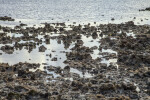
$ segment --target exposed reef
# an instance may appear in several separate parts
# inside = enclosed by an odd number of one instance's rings
[[[150,25],[136,25],[131,21],[125,23],[119,24],[95,24],[79,25],[67,25],[64,23],[43,23],[41,27],[27,27],[29,26],[23,23],[12,28],[8,27],[0,26],[0,60],[1,58],[0,67],[0,99],[17,100],[133,100],[150,100]]]

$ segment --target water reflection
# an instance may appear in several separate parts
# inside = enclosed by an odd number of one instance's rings
[[[3,55],[0,55],[0,62],[3,63],[7,63],[11,65],[13,65],[20,62],[35,63],[39,63],[40,65],[41,66],[37,69],[48,71],[43,67],[52,65],[53,66],[59,66],[63,69],[67,64],[63,63],[66,59],[67,61],[66,52],[71,52],[76,43],[76,41],[72,40],[72,37],[67,34],[54,33],[52,32],[53,33],[37,34],[37,35],[29,33],[27,37],[26,35],[26,38],[34,36],[34,38],[27,39],[23,39],[20,37],[24,37],[24,34],[12,33],[7,33],[7,36],[11,36],[9,37],[16,39],[16,38],[20,38],[22,39],[18,40],[20,42],[14,42],[11,44],[6,44],[10,46],[15,46],[14,52],[12,54],[8,54],[4,51],[0,50],[0,53]],[[91,53],[92,59],[101,58],[101,63],[105,63],[108,67],[111,64],[113,64],[117,66],[118,68],[117,62],[117,58],[111,59],[106,59],[105,56],[107,56],[107,52],[109,54],[113,54],[117,55],[117,52],[112,50],[113,49],[106,49],[102,48],[102,51],[98,50],[99,46],[101,45],[100,40],[103,38],[108,37],[106,36],[100,37],[99,34],[101,33],[97,32],[96,35],[97,33],[96,37],[94,37],[90,35],[81,35],[81,39],[83,42],[83,46],[87,47],[92,48],[93,52]],[[84,77],[88,78],[93,76],[90,73],[86,72],[82,72],[76,69],[71,68],[70,72],[79,74],[80,77]],[[42,46],[43,46],[46,48],[45,52],[39,52],[39,48]],[[56,73],[47,71],[49,72],[47,73],[53,74],[53,76],[58,76]],[[21,44],[24,46],[18,46],[18,49],[16,46],[17,44]],[[5,46],[7,45],[5,44],[0,44],[0,47]],[[30,71],[36,71],[36,69],[30,69]],[[53,60],[51,59],[55,58],[58,60]],[[66,28],[67,30],[71,29],[71,27],[70,28]],[[101,53],[105,53],[103,55],[99,54]],[[62,39],[58,39],[60,38],[60,34]],[[39,41],[37,43],[37,39],[41,41]],[[31,45],[32,43],[32,47],[30,47]],[[55,25],[54,25],[55,27],[57,26]]]

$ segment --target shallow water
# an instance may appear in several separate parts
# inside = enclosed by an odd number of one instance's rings
[[[17,0],[13,1],[7,0],[0,0],[0,16],[9,16],[16,19],[15,20],[14,22],[4,21],[0,21],[0,25],[13,27],[20,24],[19,20],[23,23],[28,24],[27,28],[28,27],[35,25],[37,25],[33,27],[43,27],[42,23],[46,22],[50,23],[55,22],[53,23],[60,22],[64,22],[68,25],[73,23],[74,22],[78,22],[74,25],[82,24],[83,25],[88,23],[91,22],[91,25],[98,25],[101,23],[121,23],[127,21],[132,20],[137,24],[150,24],[149,17],[150,19],[150,12],[147,11],[143,12],[139,12],[139,9],[143,9],[147,7],[149,7],[149,0],[121,0],[123,1],[117,0],[94,0],[96,1],[90,0],[35,0]],[[22,50],[16,50],[11,54],[4,53],[4,52],[0,50],[1,55],[0,56],[0,62],[3,63],[8,63],[11,65],[21,62],[36,63],[42,64],[41,65],[39,69],[44,70],[44,66],[48,66],[50,65],[55,66],[59,66],[63,68],[67,65],[63,63],[67,58],[66,57],[66,53],[63,52],[70,52],[75,43],[72,43],[69,48],[65,48],[65,46],[61,40],[61,44],[58,44],[56,39],[50,39],[50,44],[47,44],[43,43],[39,45],[29,53],[27,49],[23,48]],[[89,37],[82,35],[82,39],[84,43],[83,46],[86,46],[90,48],[95,46],[98,48],[100,45],[99,40],[100,42],[101,37],[99,37],[95,39],[92,38],[92,36]],[[93,59],[99,58],[103,58],[102,59],[101,63],[106,63],[108,67],[110,64],[114,64],[118,67],[116,58],[110,59],[109,60],[103,57],[107,55],[99,55],[100,51],[96,49],[91,54],[91,55]],[[93,76],[86,72],[84,76],[81,71],[79,71],[75,69],[71,69],[71,72],[79,73],[80,77],[90,77]],[[117,54],[117,52],[110,49],[103,49],[103,47],[101,53]],[[17,38],[22,36],[22,34],[10,33],[8,33],[7,36],[13,37]],[[44,52],[39,52],[38,48],[42,45],[43,45],[48,49]],[[22,40],[18,43],[35,42],[32,40],[28,41],[24,41]],[[40,39],[44,41],[43,35],[39,35],[36,37]],[[132,33],[127,33],[127,36],[131,36],[135,37],[136,36]],[[53,57],[57,57],[57,61],[50,61]],[[50,34],[50,36],[57,36],[60,34]],[[70,30],[71,28],[67,26],[65,29]],[[6,44],[1,44],[0,43],[0,47],[6,45]],[[11,44],[7,44],[13,46],[15,44],[13,43]],[[52,57],[47,56],[47,55],[52,54]],[[113,21],[110,19],[114,18],[115,20]],[[49,72],[52,73],[54,76],[54,72]],[[92,23],[96,21],[96,24]],[[136,17],[136,19],[132,18]],[[114,39],[116,38],[112,38],[110,39]],[[142,19],[143,21],[140,20]],[[28,34],[31,35],[33,34]]]
[[[70,49],[74,47],[75,42],[71,44],[69,48],[65,49],[62,41],[61,44],[59,44],[57,43],[57,39],[50,39],[50,44],[47,44],[43,43],[39,45],[37,45],[35,49],[34,49],[30,52],[26,49],[24,48],[20,50],[14,50],[13,54],[8,54],[0,50],[0,53],[2,53],[2,55],[0,55],[0,63],[7,63],[11,65],[18,64],[16,63],[22,62],[35,63],[39,63],[40,65],[41,66],[37,69],[43,70],[45,70],[44,67],[45,66],[51,66],[49,65],[56,66],[56,67],[59,66],[62,68],[63,68],[67,65],[63,63],[67,58],[66,57],[66,53],[64,52],[69,52],[72,50]],[[82,36],[84,43],[83,45],[87,47],[91,47],[95,46],[99,47],[100,44],[98,42],[99,38],[95,39],[91,39],[93,38],[91,37]],[[86,72],[84,74],[78,70],[73,68],[72,67],[70,72],[71,72],[79,74],[80,77],[88,77],[86,78],[92,77],[92,75]],[[98,57],[102,57],[103,56],[99,55],[99,50],[94,50],[94,53],[91,53],[92,58],[95,59]],[[44,52],[39,52],[39,48],[42,44],[43,45],[48,49]],[[106,50],[102,50],[102,52],[116,53],[115,52],[115,51],[114,51],[110,49]],[[49,74],[53,74],[54,78],[55,77],[59,76],[53,72],[48,72]],[[107,60],[104,62],[102,61],[101,63],[106,63],[108,66],[110,62],[111,61]],[[43,39],[44,42],[43,35],[39,35],[37,36],[39,39]],[[57,61],[52,61],[50,60],[54,57],[57,57]],[[23,36],[20,34],[15,34],[16,38],[17,37]],[[22,40],[18,43],[26,43],[29,41],[22,41]],[[30,69],[30,71],[35,71],[36,69]],[[12,44],[6,44],[12,46],[14,45],[14,43]],[[5,44],[1,44],[0,47],[3,46],[5,46]],[[53,56],[51,57],[47,56],[50,54]],[[89,46],[89,41],[92,44],[90,45]],[[10,33],[7,34],[10,36]],[[34,40],[29,40],[32,41]],[[92,40],[93,42],[90,41]],[[54,34],[53,36],[55,36]]]
[[[147,7],[149,7],[149,0],[99,0],[14,0],[0,0],[0,16],[10,16],[16,19],[16,23],[14,24],[17,24],[17,22],[22,21],[23,23],[34,24],[38,24],[44,22],[71,22],[77,22],[81,23],[92,22],[109,23],[109,22],[113,23],[117,23],[124,22],[129,20],[133,20],[137,23],[144,24],[150,24],[150,20],[145,20],[150,18],[150,12],[147,11],[143,12],[139,12],[139,9],[143,9]],[[0,22],[1,23],[7,24],[11,25],[11,22]],[[111,20],[112,18],[116,19],[112,22]],[[136,17],[136,19],[132,18]],[[143,21],[140,20],[143,19]]]
[[[38,69],[47,71],[47,69],[44,69],[45,66],[49,66],[51,65],[56,67],[61,66],[59,67],[63,68],[68,65],[63,62],[66,60],[67,60],[66,53],[67,52],[71,52],[71,48],[73,48],[74,47],[76,42],[72,42],[69,47],[66,48],[65,45],[61,39],[61,42],[59,44],[57,38],[55,39],[50,39],[50,44],[46,44],[45,42],[44,35],[48,35],[51,37],[56,37],[60,35],[59,32],[58,33],[50,32],[52,33],[39,34],[35,38],[42,40],[42,44],[36,45],[36,48],[33,48],[33,50],[29,52],[29,50],[25,48],[21,49],[22,50],[16,49],[14,50],[13,54],[8,54],[0,50],[1,55],[0,56],[0,63],[7,63],[11,65],[18,64],[16,63],[22,62],[35,63],[39,63],[40,65],[40,67]],[[95,37],[95,38],[90,35],[81,35],[81,39],[83,42],[83,46],[85,46],[91,48],[93,47],[97,49],[93,49],[93,53],[91,53],[92,59],[101,58],[101,62],[99,63],[103,63],[107,64],[107,66],[111,65],[111,64],[116,66],[117,70],[119,67],[117,63],[117,58],[107,58],[108,54],[114,54],[117,56],[118,53],[115,51],[111,49],[107,48],[108,49],[103,48],[100,50],[98,50],[98,49],[101,44],[101,39],[107,37],[107,35],[103,35],[103,37],[101,37],[99,36],[99,32],[97,32],[98,36],[99,37]],[[76,69],[72,68],[71,69],[70,73],[71,72],[79,74],[80,77],[84,77],[88,78],[93,76],[90,73],[86,72],[84,72],[84,73]],[[22,35],[24,34],[12,33],[7,33],[7,36],[13,37],[15,38],[24,36]],[[23,40],[21,40],[17,43],[30,43],[28,42],[36,43],[33,39],[25,41]],[[48,49],[44,52],[39,52],[39,47],[41,46],[43,45]],[[126,36],[131,36],[134,38],[136,38],[135,34],[132,32],[126,33],[128,35]],[[11,43],[13,44],[0,44],[0,47],[7,45],[13,46],[14,44],[15,46],[15,42]],[[56,77],[60,75],[53,73],[55,72],[50,72],[48,71],[48,73],[54,75],[52,76]],[[66,29],[69,30],[73,29],[69,26],[69,23],[67,23]],[[53,59],[55,56],[57,59],[57,61],[52,61],[52,57]],[[32,71],[36,71],[36,69],[29,69]],[[90,25],[97,26],[97,24],[96,24],[92,24]],[[29,36],[31,36],[34,34],[29,33]],[[41,27],[44,25],[40,24],[42,25],[37,25]],[[110,38],[113,39],[117,39],[114,37]],[[3,31],[0,31],[0,33],[3,33]],[[118,34],[121,34],[121,32],[118,32]],[[48,56],[51,54],[52,56],[53,57]],[[65,34],[60,34],[63,35],[65,36]],[[55,24],[54,27],[56,27]],[[56,26],[59,27],[61,26]],[[29,27],[28,25],[27,27]],[[100,29],[99,31],[101,31]]]

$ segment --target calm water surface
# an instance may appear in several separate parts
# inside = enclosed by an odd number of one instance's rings
[[[143,12],[139,12],[139,9],[142,9],[150,6],[150,0],[0,0],[0,16],[6,16],[4,15],[10,16],[16,19],[17,19],[17,21],[21,20],[23,22],[32,23],[51,22],[81,22],[79,23],[86,22],[95,22],[93,21],[104,23],[112,22],[110,18],[115,18],[115,23],[122,22],[130,20],[133,20],[133,17],[137,17],[135,22],[146,23],[150,23],[148,20],[143,20],[143,22],[141,22],[141,19],[149,19],[150,17],[150,12],[147,11]]]

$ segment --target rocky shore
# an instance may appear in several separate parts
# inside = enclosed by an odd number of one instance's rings
[[[31,62],[41,58],[39,57],[35,59],[29,59],[28,61],[20,62],[13,64],[6,62],[1,61],[0,66],[0,100],[150,100],[150,25],[136,25],[131,21],[125,23],[119,24],[96,24],[96,22],[92,24],[90,23],[86,25],[76,25],[78,24],[67,25],[64,23],[43,23],[42,26],[36,27],[28,27],[28,25],[22,23],[12,28],[8,27],[0,26],[0,59],[3,59],[4,55],[12,55],[17,56],[16,52],[20,52],[27,49],[29,55],[30,55],[37,50],[36,55],[44,54],[45,57],[48,57],[45,63],[31,63]],[[51,63],[60,63],[61,60],[62,62],[59,66],[55,66]],[[20,53],[19,57],[27,57],[22,53]],[[60,51],[55,47],[56,45],[60,46]],[[53,55],[58,54],[55,56]]]

